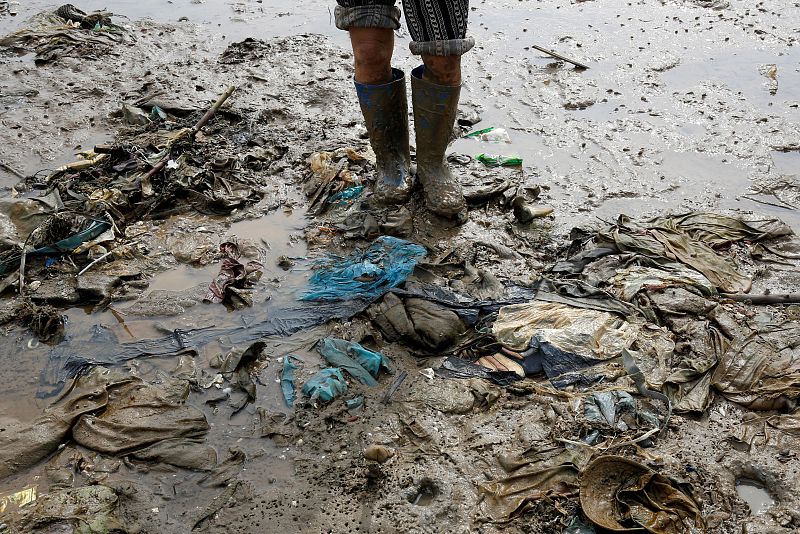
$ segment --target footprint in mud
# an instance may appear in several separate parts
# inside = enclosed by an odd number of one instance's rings
[[[439,489],[433,481],[429,479],[423,479],[417,489],[412,492],[408,497],[408,502],[415,505],[422,506],[429,506],[439,494]]]

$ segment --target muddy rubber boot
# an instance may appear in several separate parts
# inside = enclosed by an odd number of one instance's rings
[[[412,96],[416,136],[417,158],[417,176],[422,185],[428,209],[438,215],[462,222],[466,221],[467,214],[466,204],[459,181],[452,174],[445,160],[445,153],[450,141],[456,117],[461,87],[438,85],[422,79],[424,65],[412,70]]]
[[[376,157],[376,187],[370,202],[379,205],[403,204],[408,201],[411,185],[408,119],[408,109],[405,76],[401,70],[392,69],[393,80],[387,84],[377,85],[370,85],[354,82],[372,147]]]

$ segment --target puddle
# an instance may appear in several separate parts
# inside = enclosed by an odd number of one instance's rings
[[[430,505],[440,492],[437,487],[431,480],[423,480],[418,489],[408,497],[408,501],[412,504],[419,506],[426,506]]]
[[[236,238],[249,240],[260,246],[266,247],[269,252],[269,256],[275,258],[285,255],[294,258],[304,257],[307,253],[307,245],[303,237],[303,232],[308,223],[305,217],[305,210],[301,209],[286,210],[272,212],[260,218],[237,222],[232,224],[228,233]]]
[[[164,290],[179,291],[191,288],[203,283],[209,283],[216,275],[219,269],[218,265],[214,265],[198,268],[185,265],[181,265],[159,274],[150,280],[149,291]]]
[[[800,176],[800,151],[795,150],[786,152],[778,151],[771,152],[771,157],[774,165],[774,169],[777,173],[789,175],[796,175]]]
[[[739,497],[747,503],[753,515],[757,515],[765,513],[769,508],[775,505],[775,500],[764,487],[760,482],[751,479],[741,478],[736,481],[735,487]]]

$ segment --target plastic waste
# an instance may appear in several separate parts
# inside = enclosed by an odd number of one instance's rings
[[[475,156],[476,160],[481,162],[490,167],[507,166],[520,166],[523,164],[523,160],[520,156],[516,155],[505,156],[496,154],[495,155],[482,153]]]
[[[332,255],[316,264],[314,273],[309,281],[309,289],[301,298],[305,301],[339,301],[360,298],[372,300],[403,283],[413,270],[418,261],[426,255],[426,250],[421,246],[395,237],[383,236],[377,239],[363,252],[357,251],[347,258]]]
[[[328,402],[339,396],[347,392],[347,385],[341,370],[337,368],[327,368],[320,371],[309,379],[304,385],[302,389],[302,393],[310,398],[312,402],[318,399],[324,402]]]
[[[683,491],[670,479],[635,461],[619,456],[606,455],[596,458],[582,473],[580,487],[580,502],[585,515],[598,526],[618,532],[641,532],[644,528],[647,532],[658,534],[705,532],[705,525],[699,508],[692,498]]]
[[[295,379],[294,372],[298,367],[291,362],[300,360],[288,354],[283,361],[283,367],[280,380],[282,393],[287,406],[293,407],[296,398],[295,385]]]
[[[333,195],[328,198],[328,202],[332,204],[334,203],[342,205],[348,204],[348,201],[359,197],[362,193],[365,187],[366,186],[361,185],[357,185],[343,190]]]
[[[344,370],[364,384],[372,387],[377,385],[376,379],[381,369],[392,372],[390,362],[383,354],[369,350],[357,343],[331,338],[323,338],[317,346],[318,350],[328,363]]]
[[[507,131],[503,128],[490,127],[469,133],[463,136],[465,138],[471,138],[493,143],[511,143],[512,141]]]
[[[37,492],[38,486],[34,485],[21,490],[0,496],[0,514],[15,507],[19,508],[37,500]]]

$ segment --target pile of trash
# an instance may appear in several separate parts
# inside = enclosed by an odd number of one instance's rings
[[[37,65],[43,65],[64,57],[72,57],[84,59],[98,59],[113,52],[114,47],[134,42],[135,36],[124,28],[113,23],[111,19],[113,14],[105,11],[87,13],[70,4],[64,4],[52,13],[44,13],[34,16],[24,28],[10,34],[0,40],[0,46],[8,47],[12,49],[35,52],[36,56],[35,61]],[[0,4],[0,12],[11,8],[6,5]]]

